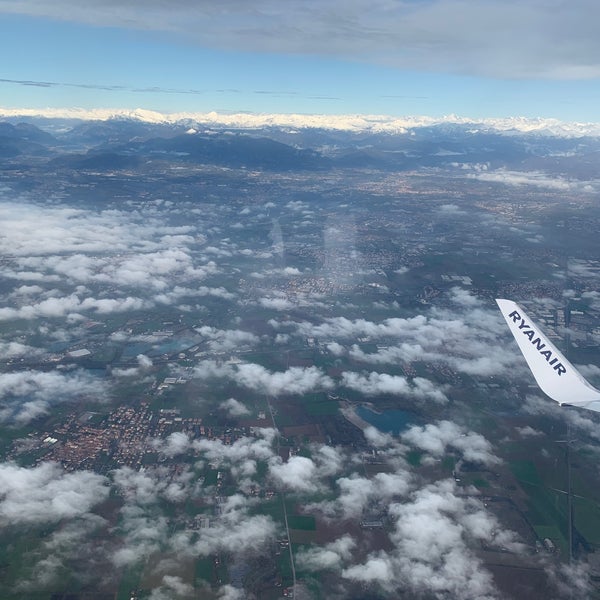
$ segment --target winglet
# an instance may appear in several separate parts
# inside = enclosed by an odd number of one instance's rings
[[[497,299],[496,301],[537,383],[544,393],[561,405],[565,404],[600,411],[600,391],[588,383],[583,377],[542,332],[538,326],[528,317],[521,307],[511,300]]]

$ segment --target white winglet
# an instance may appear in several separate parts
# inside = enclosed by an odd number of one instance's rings
[[[537,326],[515,302],[504,299],[497,299],[496,301],[537,383],[544,393],[560,404],[566,404],[580,407],[600,412],[600,391],[588,383],[583,377],[552,343],[548,339]]]

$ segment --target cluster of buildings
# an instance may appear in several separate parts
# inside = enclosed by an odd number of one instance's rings
[[[83,414],[73,413],[54,429],[30,435],[26,451],[35,457],[35,464],[45,461],[60,462],[68,472],[87,468],[102,473],[121,466],[128,466],[137,470],[145,464],[153,463],[160,455],[160,442],[176,431],[184,433],[190,438],[222,439],[223,443],[230,444],[247,432],[241,429],[205,427],[200,418],[183,418],[177,409],[163,409],[157,412],[151,410],[147,402],[141,402],[134,406],[120,406],[104,417],[88,412]],[[15,445],[7,457],[12,458],[22,451],[22,446]]]

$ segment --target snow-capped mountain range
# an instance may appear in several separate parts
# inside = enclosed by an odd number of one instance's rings
[[[486,131],[507,134],[533,134],[541,136],[572,137],[600,137],[600,123],[565,122],[556,119],[519,117],[478,119],[451,115],[440,117],[416,116],[397,117],[382,115],[325,115],[291,114],[221,113],[214,112],[200,113],[190,112],[164,113],[143,109],[108,109],[54,108],[42,109],[0,108],[0,118],[29,118],[92,121],[129,120],[153,124],[166,124],[207,127],[245,129],[283,128],[288,130],[315,129],[361,133],[376,133],[401,134],[417,128],[441,126],[456,126],[471,129],[473,133]]]

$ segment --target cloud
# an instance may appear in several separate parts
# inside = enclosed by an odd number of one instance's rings
[[[256,345],[260,340],[257,336],[249,332],[238,330],[220,330],[210,326],[203,326],[195,330],[209,340],[208,346],[212,352],[228,352],[242,348]]]
[[[190,440],[187,434],[183,432],[172,432],[165,440],[164,444],[159,445],[162,453],[169,458],[186,453],[189,449],[190,445]]]
[[[296,562],[299,567],[308,571],[336,570],[340,570],[343,564],[348,561],[351,557],[352,550],[356,547],[356,542],[350,535],[346,534],[332,543],[326,544],[322,547],[313,547],[302,549],[298,552],[295,558]]]
[[[283,461],[279,456],[273,456],[269,462],[269,474],[276,485],[290,491],[301,493],[314,493],[324,488],[323,480],[336,474],[342,469],[344,456],[340,449],[324,445],[312,445],[311,458],[298,455],[291,456],[287,461]]]
[[[292,456],[288,461],[284,462],[275,460],[269,467],[269,472],[272,478],[280,485],[289,490],[301,492],[315,492],[317,489],[316,481],[317,473],[317,468],[315,464],[311,459],[301,456]]]
[[[372,478],[363,477],[355,473],[336,479],[337,494],[334,500],[327,500],[306,505],[306,510],[321,512],[324,517],[331,519],[354,519],[359,518],[367,508],[380,508],[392,499],[404,496],[413,486],[413,477],[405,468],[405,463],[401,463],[397,471],[390,473],[378,473]]]
[[[101,517],[90,512],[72,519],[62,519],[48,536],[43,536],[43,540],[34,553],[29,554],[14,591],[26,593],[28,597],[46,589],[56,589],[68,570],[76,581],[89,585],[96,577],[99,572],[106,572],[108,566],[105,560],[105,537],[107,522]]]
[[[228,552],[236,556],[245,553],[259,553],[269,542],[273,542],[277,533],[277,528],[274,522],[270,517],[265,515],[249,514],[249,510],[254,502],[239,494],[227,497],[225,501],[220,505],[220,518],[211,522],[211,528],[201,530],[200,534],[187,530],[174,534],[170,541],[170,548],[184,556],[207,556],[220,552]]]
[[[452,480],[443,480],[425,485],[410,472],[406,463],[397,460],[396,451],[405,452],[406,448],[390,436],[378,436],[378,457],[389,465],[396,464],[395,471],[378,473],[372,477],[365,477],[356,473],[336,479],[338,491],[335,499],[307,505],[305,509],[332,519],[357,519],[366,514],[386,514],[390,524],[389,547],[364,554],[356,551],[356,542],[348,535],[332,543],[303,550],[297,554],[298,565],[310,571],[331,570],[350,582],[379,586],[386,594],[394,595],[400,591],[439,597],[452,597],[461,600],[490,599],[498,597],[491,574],[486,571],[476,553],[482,542],[494,547],[516,552],[523,551],[513,532],[503,530],[496,518],[487,511],[480,500],[465,495]],[[481,439],[474,439],[464,446],[484,453],[488,448]],[[447,430],[461,438],[460,431],[451,431]]]
[[[0,311],[0,320],[31,319],[46,317],[78,319],[82,313],[90,312],[100,315],[151,308],[157,304],[177,304],[182,298],[210,296],[231,300],[235,296],[223,288],[197,284],[219,272],[217,264],[196,251],[205,238],[196,225],[171,225],[170,220],[176,220],[179,210],[165,205],[148,205],[142,214],[136,210],[97,210],[73,208],[63,205],[46,205],[25,200],[15,201],[0,198],[0,219],[5,225],[0,247],[10,259],[3,265],[3,276],[19,283],[8,295],[12,301]],[[35,281],[37,285],[19,285],[24,282]],[[48,284],[55,284],[57,288],[47,289]],[[164,217],[167,207],[170,215]]]
[[[554,584],[562,597],[569,598],[574,597],[586,598],[593,594],[593,587],[590,566],[582,561],[557,565],[555,564],[547,564],[546,569],[549,578]]]
[[[391,503],[389,511],[393,526],[390,538],[393,544],[393,551],[371,553],[363,563],[346,567],[342,572],[343,577],[352,581],[366,583],[376,583],[389,593],[407,588],[417,593],[429,592],[436,597],[451,597],[460,600],[478,600],[498,598],[491,574],[487,572],[471,548],[472,544],[477,544],[484,540],[491,545],[518,550],[521,546],[514,540],[514,534],[502,530],[494,517],[487,513],[479,500],[458,496],[453,480],[443,480],[414,491],[408,501]]]
[[[460,306],[470,309],[483,305],[480,299],[473,295],[467,290],[457,287],[453,287],[450,291],[450,297],[451,301]]]
[[[569,79],[598,77],[600,70],[597,60],[599,44],[592,25],[599,17],[597,5],[590,0],[579,0],[573,4],[554,2],[551,8],[540,0],[488,0],[474,5],[463,0],[437,0],[421,3],[353,0],[342,3],[336,0],[298,2],[282,5],[274,0],[259,0],[250,4],[233,1],[217,6],[207,1],[191,3],[187,0],[173,2],[167,7],[158,0],[147,3],[143,12],[133,0],[119,4],[116,11],[114,2],[98,3],[87,0],[76,5],[62,0],[56,2],[4,0],[0,6],[1,12],[81,22],[96,26],[105,26],[166,32],[202,46],[231,50],[324,56],[393,66],[404,69],[446,72],[504,78],[548,78]],[[43,85],[53,82],[30,82]]]
[[[296,333],[303,337],[314,337],[324,340],[329,344],[347,340],[354,341],[347,354],[354,360],[375,364],[394,364],[418,361],[442,364],[460,372],[476,376],[500,375],[509,372],[526,372],[518,360],[518,356],[507,347],[498,343],[499,338],[506,337],[508,332],[499,312],[482,307],[472,294],[453,287],[448,296],[458,308],[450,309],[433,307],[428,314],[405,318],[394,317],[375,322],[364,319],[351,320],[345,317],[328,318],[319,324],[301,322],[296,324]],[[355,340],[372,341],[381,340],[386,343],[375,352],[365,352]]]
[[[443,391],[437,387],[429,380],[419,377],[409,380],[402,376],[394,376],[383,373],[372,372],[367,375],[362,375],[352,372],[344,372],[342,375],[342,385],[350,388],[369,396],[385,394],[401,395],[421,399],[429,399],[439,403],[446,403],[448,400]]]
[[[515,429],[518,434],[522,437],[527,438],[532,437],[536,437],[544,435],[541,431],[535,429],[530,426],[526,426],[522,427],[516,427]]]
[[[402,441],[427,452],[433,456],[440,458],[446,454],[448,448],[452,448],[460,452],[465,460],[490,466],[501,462],[492,452],[492,445],[482,436],[472,431],[468,431],[449,421],[441,421],[436,424],[428,424],[424,426],[414,426],[410,428],[401,435]]]
[[[160,587],[154,589],[150,595],[148,600],[172,600],[189,598],[193,598],[195,594],[193,586],[188,583],[185,583],[179,576],[165,575],[164,574]]]
[[[119,537],[119,547],[109,556],[115,566],[120,567],[131,565],[143,561],[158,550],[167,548],[170,540],[169,529],[169,520],[160,508],[160,501],[179,505],[187,498],[193,496],[196,484],[192,472],[185,469],[180,472],[174,472],[165,467],[151,467],[144,470],[136,471],[128,467],[122,467],[112,473],[113,487],[125,501],[120,510]],[[174,439],[167,441],[166,448],[178,447],[180,440]]]
[[[24,356],[31,356],[39,354],[42,352],[41,350],[16,341],[6,342],[0,341],[0,359],[4,360]]]
[[[59,465],[45,462],[31,469],[17,466],[13,463],[0,463],[0,518],[6,526],[12,524],[28,524],[51,523],[65,519],[79,517],[86,514],[95,506],[107,498],[109,493],[108,481],[105,477],[88,471],[80,471],[66,474]]]
[[[38,303],[23,306],[17,309],[10,307],[0,308],[0,321],[19,319],[33,319],[41,317],[62,317],[80,312],[93,311],[97,314],[107,314],[132,310],[140,310],[144,308],[149,308],[151,304],[140,298],[131,297],[121,298],[106,298],[100,299],[89,297],[82,299],[75,293],[67,297],[55,298],[49,298]]]
[[[136,358],[139,366],[123,369],[112,369],[112,375],[118,377],[136,377],[148,372],[153,367],[153,363],[152,359],[147,356],[143,354],[139,354]]]
[[[334,388],[334,381],[327,376],[317,367],[293,367],[281,372],[272,372],[255,363],[244,363],[237,365],[224,365],[218,364],[213,361],[202,361],[194,370],[195,375],[200,378],[221,377],[226,377],[234,381],[239,385],[258,392],[276,396],[284,394],[303,394],[313,391]]]
[[[218,600],[243,600],[247,597],[244,591],[227,584],[223,586],[219,589],[218,596]]]
[[[145,510],[139,507],[127,505],[121,509],[121,532],[123,536],[120,546],[111,556],[113,564],[119,568],[133,565],[146,560],[154,553],[165,547],[168,539],[168,522],[165,517]]]
[[[244,492],[257,485],[254,479],[258,471],[258,461],[269,462],[274,456],[273,441],[277,432],[270,428],[261,428],[256,430],[254,437],[243,437],[236,440],[231,444],[225,444],[220,440],[211,440],[205,439],[195,440],[190,447],[217,469],[229,469],[232,475],[236,479],[238,488]]]
[[[81,370],[63,373],[56,371],[47,372],[41,371],[27,370],[0,374],[0,422],[25,424],[38,417],[47,414],[54,403],[72,401],[77,398],[85,397],[100,401],[107,400],[110,393],[110,388],[104,381]]]
[[[598,181],[582,181],[567,179],[563,177],[555,175],[549,175],[545,173],[532,171],[522,172],[503,169],[496,169],[498,170],[473,173],[468,175],[468,177],[488,182],[499,183],[512,186],[531,186],[565,192],[566,191],[577,191],[583,193],[593,193],[598,186]]]
[[[235,379],[240,384],[254,390],[276,396],[283,394],[304,394],[315,390],[330,389],[334,387],[333,381],[328,377],[317,367],[292,367],[282,372],[271,372],[259,365],[248,363],[238,365]]]
[[[368,442],[376,445],[378,462],[384,463],[386,470],[369,477],[355,472],[336,480],[337,490],[333,499],[305,505],[303,510],[318,514],[339,524],[341,518],[355,520],[368,515],[380,515],[388,524],[388,545],[368,551],[347,534],[335,542],[301,550],[297,555],[297,564],[308,571],[332,571],[352,585],[360,584],[379,588],[386,596],[395,597],[400,593],[439,598],[451,597],[460,600],[495,599],[499,597],[492,577],[477,556],[483,542],[491,548],[518,553],[525,549],[513,532],[503,529],[498,521],[486,508],[483,502],[449,478],[425,484],[402,458],[417,439],[441,456],[448,452],[451,444],[460,445],[460,452],[491,464],[497,462],[490,454],[490,446],[484,438],[448,422],[442,422],[429,428],[413,428],[405,441],[369,428],[366,432]]]
[[[245,405],[234,398],[229,398],[229,399],[220,403],[219,407],[227,412],[230,417],[240,417],[249,415],[250,411],[246,407]]]
[[[289,300],[285,298],[269,298],[265,297],[259,299],[259,304],[266,308],[270,308],[281,311],[286,311],[290,310],[294,308],[294,303]]]

